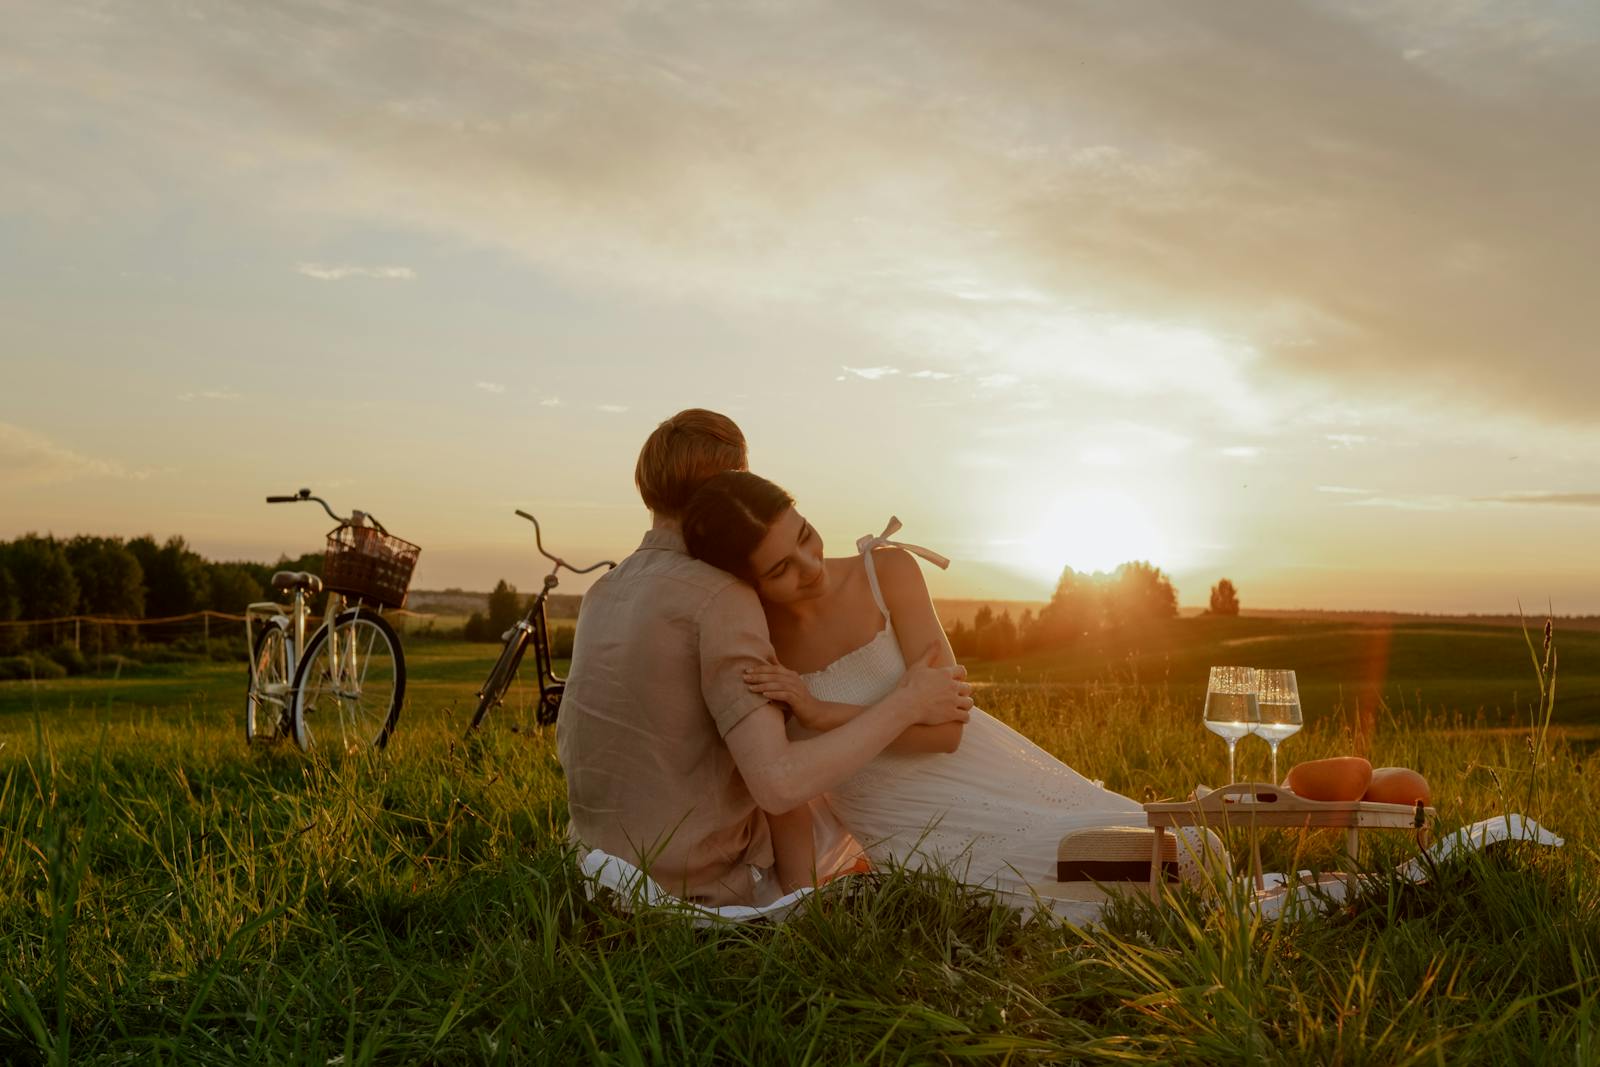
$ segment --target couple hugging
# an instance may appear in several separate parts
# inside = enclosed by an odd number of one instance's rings
[[[1027,884],[1054,880],[1057,843],[1072,829],[1144,823],[1142,806],[1089,780],[972,704],[971,689],[944,636],[915,555],[944,567],[949,562],[925,549],[888,541],[899,525],[857,542],[857,553],[826,558],[822,539],[783,489],[747,471],[746,439],[730,418],[694,408],[662,422],[641,449],[634,478],[654,523],[638,548],[585,594],[557,730],[575,840],[636,864],[669,893],[706,905],[760,905],[863,864],[942,867],[964,882],[1028,903]],[[1094,918],[1096,906],[1055,902],[1057,911],[1077,921]]]

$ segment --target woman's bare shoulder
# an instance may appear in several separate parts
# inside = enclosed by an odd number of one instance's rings
[[[882,546],[873,550],[873,565],[886,596],[891,596],[896,592],[914,594],[926,588],[920,565],[914,555],[904,549],[894,546]]]
[[[916,557],[898,545],[886,544],[872,550],[872,566],[877,570],[879,582],[900,582],[906,584],[922,585],[922,565],[918,565]]]

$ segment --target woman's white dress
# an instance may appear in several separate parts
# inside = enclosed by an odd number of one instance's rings
[[[1064,834],[1079,828],[1146,825],[1142,805],[1092,782],[1008,726],[975,707],[954,753],[881,754],[825,797],[833,810],[875,864],[890,862],[911,868],[942,867],[967,884],[989,887],[1018,902],[1032,901],[1025,884],[1055,881],[1058,843]],[[811,693],[821,700],[866,706],[877,703],[894,688],[907,668],[874,570],[873,553],[899,525],[893,522],[884,536],[860,539],[872,595],[883,617],[883,629],[869,642],[803,679]],[[1074,921],[1089,921],[1099,915],[1099,904],[1054,902],[1054,911]],[[932,552],[903,545],[928,559]],[[791,733],[807,733],[791,721]]]

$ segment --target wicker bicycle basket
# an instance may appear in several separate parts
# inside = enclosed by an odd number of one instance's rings
[[[404,607],[410,581],[420,550],[418,546],[368,526],[341,524],[328,534],[323,576],[325,587],[344,596],[378,604],[386,609]]]

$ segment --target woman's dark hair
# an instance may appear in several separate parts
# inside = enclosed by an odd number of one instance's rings
[[[750,568],[750,557],[779,516],[793,504],[793,498],[781,487],[748,471],[727,471],[711,477],[692,496],[683,513],[682,526],[686,545],[691,555],[754,584],[756,579]]]

